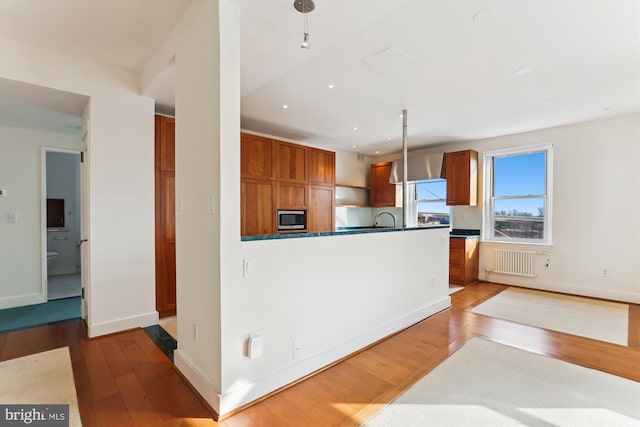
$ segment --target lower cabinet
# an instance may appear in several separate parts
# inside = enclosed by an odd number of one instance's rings
[[[479,247],[478,249],[479,238],[458,238],[450,237],[449,262],[449,284],[465,285],[478,281],[479,255]]]
[[[241,236],[271,235],[275,233],[275,225],[274,192],[274,186],[273,182],[263,180],[241,179]]]
[[[309,198],[307,220],[308,232],[320,232],[333,231],[334,227],[334,208],[335,204],[334,193],[334,186],[309,185],[308,198]]]

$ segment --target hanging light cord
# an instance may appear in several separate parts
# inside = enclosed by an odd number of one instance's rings
[[[309,41],[308,43],[309,34],[308,17],[307,19],[308,12],[305,11],[307,11],[307,0],[303,0],[304,4],[303,5],[303,9],[305,12],[303,12],[304,18],[304,35],[303,42],[301,47],[304,48],[309,49]]]

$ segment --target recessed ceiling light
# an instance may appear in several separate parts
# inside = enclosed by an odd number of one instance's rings
[[[353,130],[356,131],[358,130],[358,127],[353,127]]]
[[[476,22],[484,23],[492,21],[495,18],[496,14],[496,10],[494,9],[488,9],[477,12],[473,17],[473,20]]]
[[[356,149],[354,148],[358,147],[356,145],[352,145],[352,148]]]
[[[532,71],[531,68],[527,67],[523,67],[518,69],[515,71],[515,74],[519,76],[523,76],[528,74]]]
[[[387,138],[387,141],[391,141],[392,138],[388,137],[390,138]]]
[[[375,154],[379,154],[381,152],[379,151],[375,151]]]
[[[333,89],[334,88],[334,84],[329,84],[328,87],[329,89]]]
[[[288,105],[285,104],[281,107],[284,109],[288,109]]]
[[[605,107],[604,106],[603,111],[609,111],[610,107]]]

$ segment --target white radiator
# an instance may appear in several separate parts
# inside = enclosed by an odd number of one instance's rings
[[[495,249],[495,266],[494,273],[508,274],[529,277],[536,277],[534,270],[534,256],[537,252],[530,251],[503,249]]]

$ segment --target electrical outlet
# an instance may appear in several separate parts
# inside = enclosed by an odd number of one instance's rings
[[[610,270],[606,268],[604,268],[601,273],[602,277],[609,277],[610,275]]]
[[[292,346],[292,355],[293,359],[297,359],[301,357],[303,352],[302,344],[298,341],[293,341]]]

